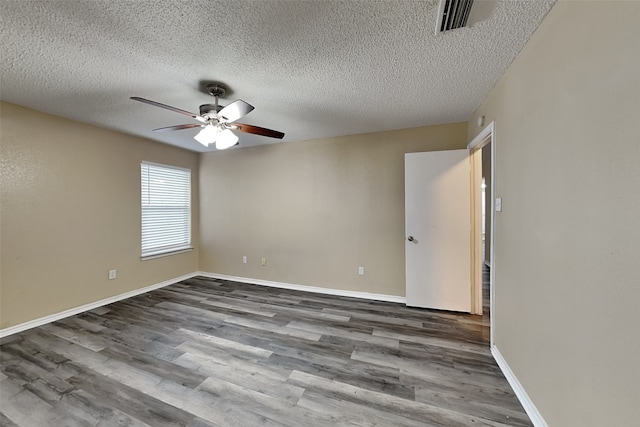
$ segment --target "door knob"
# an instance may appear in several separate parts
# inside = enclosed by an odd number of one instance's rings
[[[408,241],[412,242],[414,241],[414,237],[412,236],[408,236]]]

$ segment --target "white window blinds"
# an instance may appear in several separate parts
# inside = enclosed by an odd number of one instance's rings
[[[141,162],[141,213],[142,221],[141,254],[143,258],[184,250],[191,249],[191,191],[190,187],[191,177],[191,170],[147,162]]]

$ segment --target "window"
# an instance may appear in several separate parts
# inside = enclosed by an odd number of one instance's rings
[[[147,162],[141,162],[141,214],[142,220],[141,255],[143,259],[192,249],[191,244],[191,171],[187,169]]]

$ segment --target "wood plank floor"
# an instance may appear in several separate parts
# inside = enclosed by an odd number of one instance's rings
[[[532,425],[489,352],[488,318],[411,308],[398,304],[306,293],[199,277],[2,339],[0,350],[0,426],[381,426],[525,426]]]

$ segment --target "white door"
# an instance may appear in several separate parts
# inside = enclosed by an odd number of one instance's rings
[[[405,201],[406,263],[406,305],[411,306],[465,312],[471,311],[471,254],[470,163],[467,150],[450,150],[444,151],[405,154]]]

